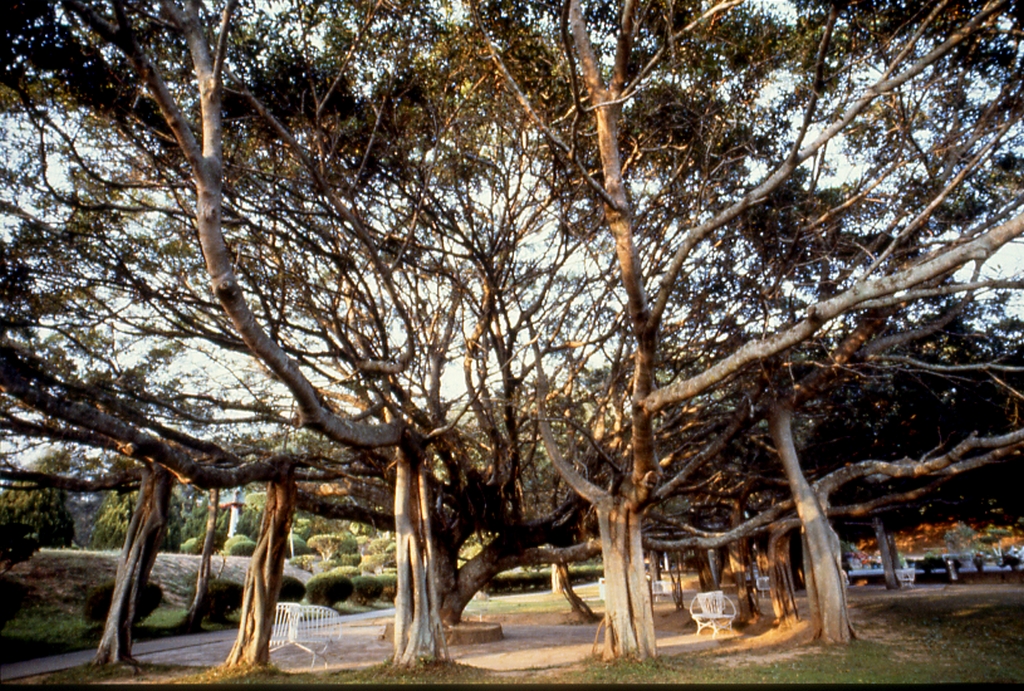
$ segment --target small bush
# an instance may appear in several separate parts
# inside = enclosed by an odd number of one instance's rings
[[[334,560],[341,566],[359,567],[363,558],[360,554],[341,554]]]
[[[97,622],[105,622],[110,608],[115,585],[115,581],[108,581],[93,588],[88,592],[84,606],[84,616],[88,621]],[[162,589],[155,583],[147,582],[143,590],[141,599],[137,606],[133,625],[143,620],[155,611],[163,599]]]
[[[368,576],[357,576],[350,579],[353,586],[353,597],[357,603],[365,605],[376,601],[381,598],[384,589],[383,584],[374,577]]]
[[[314,565],[317,559],[317,554],[305,554],[307,555],[296,556],[289,560],[289,563],[305,571],[312,573]]]
[[[332,573],[344,576],[351,579],[351,578],[362,575],[361,571],[358,567],[350,566],[337,566],[324,572]]]
[[[379,597],[380,600],[394,602],[397,594],[397,574],[393,573],[383,573],[374,577],[382,585],[382,591]]]
[[[296,577],[287,575],[283,577],[278,600],[282,602],[299,602],[305,597],[306,591],[305,585]]]
[[[214,579],[209,582],[208,587],[206,610],[206,618],[218,623],[225,623],[228,615],[240,609],[245,588],[237,582],[218,579]]]
[[[195,537],[188,539],[180,545],[180,552],[184,554],[197,555],[201,553],[203,545],[202,541]]]
[[[946,567],[945,562],[938,554],[927,554],[918,562],[918,566],[928,574],[934,571],[943,571]]]
[[[226,541],[223,549],[223,553],[229,556],[252,556],[256,547],[256,543],[246,535],[237,534]]]
[[[333,571],[313,576],[306,584],[306,597],[311,604],[330,606],[337,602],[343,602],[349,598],[353,591],[352,581],[347,577]]]

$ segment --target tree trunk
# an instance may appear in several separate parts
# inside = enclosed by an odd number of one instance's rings
[[[792,434],[792,412],[787,405],[774,404],[769,417],[769,427],[785,471],[802,525],[805,542],[804,546],[805,578],[814,637],[832,643],[847,643],[854,637],[847,609],[846,592],[841,575],[841,557],[839,539],[829,524],[819,499],[804,476],[800,466]]]
[[[697,550],[696,556],[699,584],[702,592],[714,591],[720,589],[720,584],[715,570],[712,563],[713,553],[709,550]]]
[[[749,547],[747,538],[742,538],[730,544],[728,550],[729,567],[737,587],[737,593],[738,609],[736,623],[750,624],[757,621],[760,613],[755,590],[747,580],[749,568]]]
[[[266,505],[263,515],[259,538],[247,572],[238,635],[234,645],[225,662],[225,667],[263,665],[269,664],[269,644],[275,617],[277,600],[281,585],[285,560],[289,550],[289,538],[297,497],[297,489],[293,467],[288,466],[282,469],[281,477],[268,483]]]
[[[900,588],[898,580],[895,573],[895,556],[893,547],[894,541],[891,536],[885,529],[881,518],[876,517],[872,520],[874,528],[883,566],[886,589],[891,590],[895,590]]]
[[[130,522],[118,564],[115,586],[102,637],[93,663],[98,665],[131,660],[131,632],[137,606],[156,559],[158,549],[164,535],[173,478],[166,469],[156,464],[151,464],[145,468],[136,506]]]
[[[605,633],[603,659],[607,661],[622,658],[643,660],[657,656],[650,591],[646,579],[641,539],[641,515],[631,509],[629,503],[621,497],[611,497],[596,506],[601,536],[606,596]]]
[[[672,584],[672,595],[676,610],[679,611],[685,609],[682,584],[682,579],[684,560],[683,552],[675,552],[675,568],[669,571],[670,577]]]
[[[398,570],[394,638],[394,665],[412,668],[422,660],[449,660],[439,609],[439,594],[437,590],[436,558],[430,522],[430,499],[425,470],[416,453],[410,453],[403,449],[399,453],[395,494],[395,510],[397,549],[396,558]]]
[[[553,586],[564,596],[571,606],[575,614],[586,622],[596,622],[599,618],[586,603],[576,594],[571,585],[568,566],[562,563],[552,565],[552,574]]]
[[[206,609],[206,602],[211,570],[212,555],[215,544],[216,523],[219,505],[219,489],[215,488],[209,491],[209,504],[206,531],[200,565],[197,576],[195,595],[186,619],[185,632],[190,633],[196,633],[200,631],[202,622]]]
[[[791,527],[785,527],[773,531],[768,541],[767,560],[769,565],[767,571],[770,581],[770,593],[776,625],[785,628],[793,626],[799,619],[795,596],[790,544]]]

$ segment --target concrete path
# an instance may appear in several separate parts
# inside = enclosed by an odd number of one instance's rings
[[[598,625],[530,625],[502,624],[504,639],[497,642],[451,646],[449,650],[455,662],[495,671],[540,670],[574,663],[592,656]],[[384,626],[394,617],[394,609],[345,616],[345,634],[341,640],[331,643],[321,658],[317,658],[316,671],[336,671],[369,667],[390,659],[393,649],[392,641],[383,639]],[[220,665],[226,658],[236,638],[236,631],[220,631],[141,642],[132,646],[136,660],[153,664],[210,667]],[[0,682],[24,678],[70,668],[89,663],[95,654],[94,649],[0,666]],[[667,655],[715,647],[735,634],[726,634],[714,639],[706,635],[657,632],[659,651]],[[272,653],[271,662],[286,671],[310,671],[312,659],[310,653],[295,646],[287,646]]]

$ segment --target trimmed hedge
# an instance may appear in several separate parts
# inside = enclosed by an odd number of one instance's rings
[[[338,602],[343,602],[351,596],[353,591],[353,584],[351,579],[336,572],[332,571],[313,576],[306,584],[306,598],[312,604],[330,606]]]
[[[284,575],[282,581],[278,599],[281,602],[299,602],[306,596],[306,587],[299,579],[293,576]]]
[[[334,561],[341,566],[359,567],[363,558],[360,554],[339,554]]]
[[[353,586],[353,596],[356,602],[360,604],[368,604],[376,601],[381,598],[385,586],[377,578],[368,576],[357,576],[350,579]]]
[[[394,602],[397,595],[397,574],[393,573],[385,573],[373,577],[382,584],[382,592],[378,599]]]
[[[225,542],[222,552],[229,556],[252,556],[256,547],[256,543],[246,535],[237,534]]]
[[[92,588],[88,593],[84,604],[83,613],[86,620],[93,622],[105,622],[111,605],[112,597],[115,587],[115,581],[108,581]],[[136,610],[133,624],[137,624],[154,612],[163,600],[163,592],[160,586],[148,581],[144,588]]]
[[[193,536],[182,543],[179,548],[179,552],[183,554],[196,555],[201,553],[203,545],[203,541]]]
[[[228,615],[240,609],[244,592],[244,586],[236,582],[218,579],[209,580],[206,609],[206,618],[219,623],[225,623]]]
[[[503,572],[495,576],[486,587],[487,592],[494,594],[521,593],[549,590],[551,586],[551,568],[546,568],[540,571],[508,572]],[[594,582],[603,576],[603,565],[569,566],[570,583],[575,584]]]
[[[306,571],[312,573],[314,565],[319,557],[315,554],[307,554],[305,555],[297,556],[290,559],[289,563],[296,567]]]

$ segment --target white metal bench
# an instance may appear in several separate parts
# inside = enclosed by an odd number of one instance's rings
[[[697,632],[698,636],[704,628],[711,627],[715,638],[720,630],[732,630],[732,623],[737,613],[734,603],[721,591],[709,591],[711,592],[698,593],[691,602],[689,610],[691,616],[697,624],[698,628]]]
[[[912,568],[904,568],[902,569],[896,569],[895,572],[896,577],[901,588],[913,588],[916,575],[916,569]]]
[[[767,576],[761,576],[757,576],[755,581],[758,597],[770,597],[770,578]]]
[[[303,605],[296,603],[278,603],[270,643],[270,650],[273,651],[289,645],[294,645],[312,654],[311,669],[318,655],[322,657],[330,643],[340,639],[342,634],[341,624],[345,621],[336,611],[328,607],[313,605]],[[322,643],[318,652],[311,647]],[[325,668],[328,663],[324,660]]]
[[[655,601],[659,601],[663,599],[667,600],[672,598],[672,585],[670,581],[664,580],[651,580],[651,587],[652,599]]]

